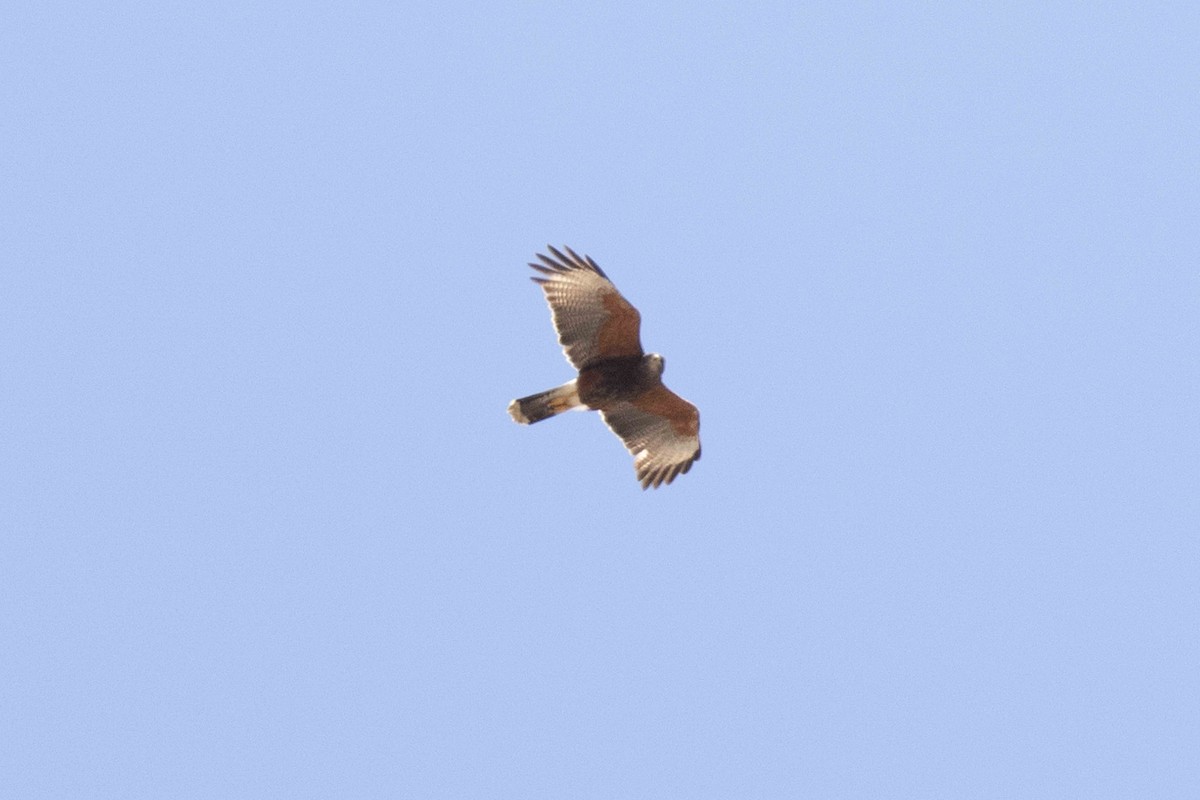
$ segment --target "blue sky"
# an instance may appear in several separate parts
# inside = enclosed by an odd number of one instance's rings
[[[2,52],[0,346],[4,482],[0,596],[0,776],[11,797],[693,797],[1192,797],[1200,780],[1200,419],[1200,100],[1199,11],[1187,4],[642,4],[505,6],[448,2],[194,6],[28,4],[6,15]],[[669,488],[642,493],[626,452],[595,415],[574,414],[526,429],[508,420],[507,401],[571,378],[525,263],[549,242],[591,254],[643,314],[643,343],[667,357],[666,384],[700,407],[705,458]]]

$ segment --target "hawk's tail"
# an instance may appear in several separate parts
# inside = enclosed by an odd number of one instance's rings
[[[577,381],[573,380],[561,386],[530,396],[514,400],[508,405],[508,411],[514,420],[521,424],[532,424],[572,409],[585,407],[580,400],[576,386]]]

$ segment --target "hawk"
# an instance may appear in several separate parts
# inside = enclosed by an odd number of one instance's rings
[[[518,424],[532,424],[572,409],[596,410],[633,455],[636,475],[644,489],[671,483],[678,474],[686,473],[701,455],[698,408],[667,389],[660,379],[666,362],[659,353],[644,354],[639,337],[640,315],[590,257],[581,257],[566,246],[566,255],[549,245],[552,257],[537,253],[540,264],[528,264],[543,275],[530,278],[542,287],[566,358],[578,371],[577,377],[557,388],[511,401],[507,411]]]

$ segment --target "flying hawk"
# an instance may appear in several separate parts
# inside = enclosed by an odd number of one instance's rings
[[[671,483],[678,474],[686,473],[701,455],[698,408],[667,389],[660,380],[666,363],[659,353],[644,354],[639,338],[640,315],[589,256],[581,257],[567,246],[565,254],[548,245],[552,257],[536,254],[541,263],[528,265],[544,275],[531,277],[544,291],[561,344],[569,362],[578,370],[578,377],[559,387],[510,402],[508,412],[519,424],[532,424],[571,409],[596,410],[633,455],[636,474],[644,489]]]

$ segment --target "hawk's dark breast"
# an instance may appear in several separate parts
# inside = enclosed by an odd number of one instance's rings
[[[585,366],[580,372],[577,381],[577,387],[580,400],[592,409],[600,409],[612,403],[631,399],[657,384],[657,378],[644,366],[644,356],[635,356],[608,359]]]

